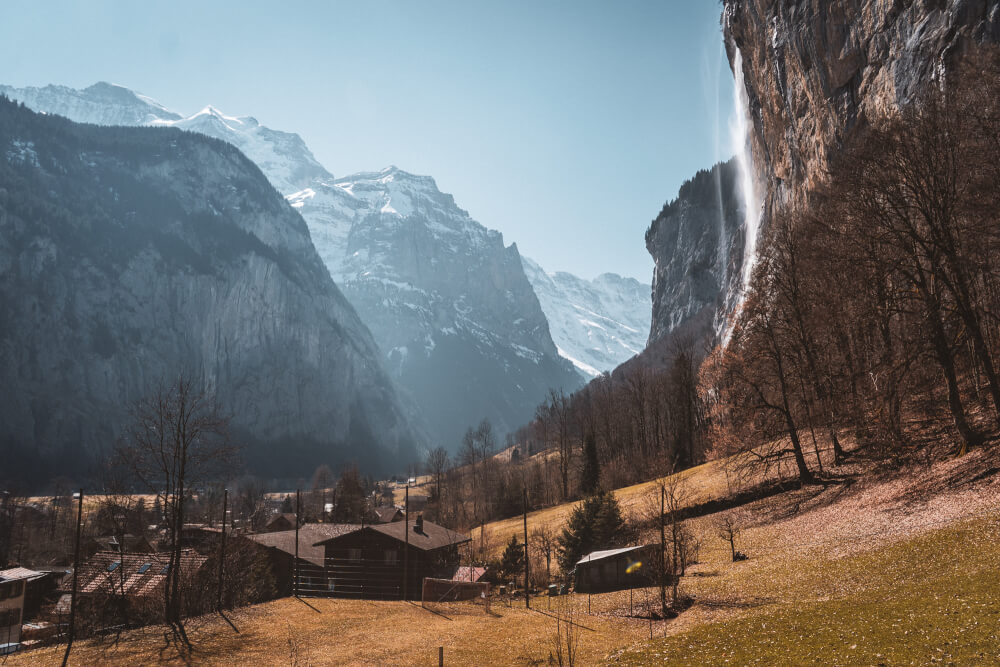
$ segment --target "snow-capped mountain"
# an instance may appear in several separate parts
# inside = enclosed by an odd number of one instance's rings
[[[524,268],[548,320],[552,337],[561,355],[569,360],[581,371],[590,376],[596,376],[602,372],[610,371],[644,349],[651,320],[650,297],[650,285],[611,273],[605,273],[590,281],[565,272],[549,273],[531,259],[522,256]]]
[[[287,198],[308,222],[316,247],[332,275],[369,326],[386,355],[390,372],[413,394],[434,435],[447,443],[457,443],[471,419],[489,418],[502,433],[526,422],[550,388],[574,389],[583,379],[558,353],[549,332],[549,325],[525,272],[516,245],[505,247],[501,233],[483,227],[458,206],[451,195],[440,192],[433,179],[390,167],[378,172],[367,172],[315,184]]]
[[[302,189],[317,179],[333,178],[313,156],[299,135],[269,129],[250,116],[237,117],[227,116],[210,105],[186,118],[168,109],[155,100],[123,87],[101,82],[82,90],[53,85],[37,88],[15,88],[0,85],[0,93],[19,101],[37,111],[64,116],[76,122],[103,125],[147,126],[172,126],[214,137],[235,145],[259,167],[278,191],[284,195]]]
[[[403,388],[408,390],[435,439],[448,446],[458,446],[463,430],[487,416],[501,434],[526,423],[550,388],[575,389],[584,379],[559,353],[550,335],[548,323],[524,270],[516,245],[505,247],[501,233],[486,229],[457,206],[452,196],[439,191],[433,179],[393,168],[336,179],[319,164],[298,135],[271,130],[250,117],[228,116],[210,106],[187,118],[170,111],[155,101],[118,86],[102,83],[80,91],[55,86],[23,89],[0,87],[0,92],[43,112],[60,114],[81,122],[179,127],[229,141],[248,156],[306,220],[314,244],[333,278],[371,331],[385,358],[385,365]]]

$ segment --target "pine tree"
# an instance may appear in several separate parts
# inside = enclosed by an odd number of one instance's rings
[[[584,499],[582,503],[575,507],[567,524],[558,540],[558,559],[562,571],[567,574],[574,569],[580,558],[591,551],[616,546],[622,540],[624,532],[624,520],[617,500],[611,492],[601,492]]]
[[[516,535],[512,535],[510,540],[507,545],[501,559],[500,568],[501,575],[505,578],[512,578],[524,570],[524,549],[518,542]]]

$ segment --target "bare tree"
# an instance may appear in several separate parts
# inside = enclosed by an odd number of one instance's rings
[[[197,387],[191,379],[182,377],[173,383],[162,387],[134,405],[131,411],[132,421],[116,448],[116,462],[131,473],[149,492],[156,494],[163,508],[169,557],[164,586],[164,615],[184,644],[189,644],[183,625],[182,613],[184,608],[182,597],[183,566],[181,537],[186,519],[186,504],[188,496],[198,485],[219,477],[235,455],[235,449],[228,441],[228,418],[223,416],[213,396]]]

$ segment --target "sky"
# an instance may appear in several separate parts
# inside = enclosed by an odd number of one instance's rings
[[[394,165],[410,172],[429,175],[473,217],[551,271],[564,270],[589,279],[608,271],[650,282],[653,264],[644,246],[644,231],[661,208],[696,171],[729,157],[727,130],[732,109],[732,76],[723,53],[718,0],[587,1],[513,0],[427,0],[238,2],[173,0],[169,4],[114,0],[4,0],[0,12],[0,83],[16,86],[59,84],[80,88],[102,80],[130,87],[187,116],[210,104],[230,115],[251,115],[271,128],[299,133],[321,163],[337,177]]]

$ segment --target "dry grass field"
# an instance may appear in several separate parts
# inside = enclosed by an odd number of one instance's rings
[[[1000,664],[1000,484],[997,447],[927,465],[881,472],[859,458],[830,472],[832,481],[771,497],[727,512],[736,516],[742,528],[736,543],[751,559],[733,564],[715,525],[722,513],[690,520],[689,525],[701,543],[697,562],[682,579],[681,593],[694,601],[677,619],[651,622],[628,617],[630,606],[637,615],[657,606],[655,589],[535,599],[531,612],[519,601],[494,603],[494,614],[460,613],[461,607],[436,614],[412,603],[335,600],[279,600],[230,614],[231,625],[216,615],[191,620],[192,652],[181,655],[159,627],[132,632],[116,647],[90,640],[77,643],[71,664],[345,664],[436,665],[437,646],[444,646],[446,665],[545,665],[554,647],[557,609],[573,608],[579,644],[579,664],[932,664]],[[718,462],[684,472],[692,504],[727,493],[727,475]],[[58,664],[63,647],[51,647],[10,657],[9,665]],[[625,507],[638,507],[655,487],[645,483],[617,491]],[[543,521],[556,528],[571,509],[563,506],[529,514],[529,528]],[[494,531],[521,530],[519,520],[494,523]]]
[[[193,648],[189,654],[180,654],[173,643],[165,641],[163,628],[151,628],[131,633],[115,646],[90,641],[75,644],[70,665],[145,665],[150,664],[251,665],[437,665],[438,647],[445,646],[445,665],[518,665],[545,664],[554,646],[556,605],[549,606],[547,598],[534,601],[537,610],[525,610],[523,601],[495,604],[489,617],[479,609],[474,613],[460,607],[440,608],[438,614],[423,608],[418,603],[286,598],[228,615],[232,625],[215,615],[192,620],[188,626]],[[580,664],[597,664],[611,650],[629,645],[643,637],[647,626],[639,621],[587,615],[577,612],[576,617]],[[58,665],[65,646],[57,646],[11,656],[8,665]],[[585,610],[585,598],[569,601]]]

